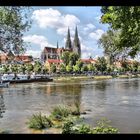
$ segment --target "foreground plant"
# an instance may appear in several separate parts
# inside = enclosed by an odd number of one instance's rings
[[[63,105],[59,105],[55,107],[51,113],[52,118],[56,119],[57,120],[62,120],[67,117],[71,114],[71,110],[65,106]]]
[[[101,119],[101,120],[97,122],[97,126],[93,128],[93,133],[96,134],[111,134],[118,133],[118,129],[113,127],[109,125],[110,121],[105,119]]]
[[[37,114],[35,114],[30,118],[28,123],[29,127],[29,128],[40,129],[48,128],[53,126],[53,123],[52,122],[48,117],[41,115],[41,113]]]
[[[89,125],[85,124],[76,124],[76,121],[72,120],[67,120],[69,121],[65,122],[62,128],[62,134],[111,134],[118,133],[118,129],[113,127],[107,124],[109,123],[105,120],[101,120],[99,121],[97,126],[93,128],[92,129]]]

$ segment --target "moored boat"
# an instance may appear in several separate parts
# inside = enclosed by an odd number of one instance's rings
[[[2,81],[6,82],[15,83],[24,83],[39,82],[48,82],[54,80],[52,79],[47,75],[30,75],[24,74],[26,75],[22,74],[5,74],[1,77]]]

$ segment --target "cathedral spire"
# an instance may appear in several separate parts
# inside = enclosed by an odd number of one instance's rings
[[[73,48],[74,52],[79,54],[80,58],[81,56],[81,48],[80,41],[78,35],[77,25],[75,29],[75,34],[73,44]]]
[[[72,47],[71,40],[69,26],[68,28],[67,39],[66,40],[65,49],[72,49]]]
[[[57,42],[57,50],[59,48],[58,41]]]

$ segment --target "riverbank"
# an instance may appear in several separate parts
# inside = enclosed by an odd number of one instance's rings
[[[79,80],[86,80],[91,79],[98,80],[102,80],[116,78],[121,78],[119,79],[124,78],[140,78],[140,74],[136,74],[138,75],[122,75],[114,76],[116,77],[109,75],[107,75],[103,76],[105,75],[99,76],[69,76],[57,77],[53,77],[53,81],[64,81]]]

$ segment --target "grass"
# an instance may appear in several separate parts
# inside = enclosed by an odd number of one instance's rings
[[[98,121],[98,125],[97,126],[93,128],[86,124],[76,124],[75,121],[71,120],[67,120],[69,121],[65,122],[62,128],[62,134],[114,134],[118,133],[118,129],[113,127],[109,125],[107,121],[103,120]]]
[[[41,115],[41,113],[34,115],[30,118],[28,124],[29,128],[38,129],[51,128],[49,127],[57,128],[62,130],[62,134],[111,134],[118,133],[118,129],[113,127],[109,125],[109,121],[108,121],[105,119],[103,119],[97,122],[97,126],[92,128],[88,124],[84,124],[83,121],[83,119],[79,117],[81,113],[80,112],[80,103],[75,101],[74,106],[75,104],[75,108],[72,112],[71,108],[66,107],[68,106],[60,105],[56,106],[52,111],[50,116],[48,117]]]
[[[67,107],[63,105],[59,105],[55,107],[51,113],[51,116],[53,119],[60,120],[60,121],[67,117],[71,114],[71,110]]]
[[[53,126],[53,124],[51,120],[45,116],[41,115],[41,113],[37,114],[33,114],[33,116],[28,120],[30,121],[26,123],[28,124],[29,128],[40,129],[48,128]]]
[[[114,77],[110,76],[94,76],[95,81],[96,80],[105,79],[112,79]]]

